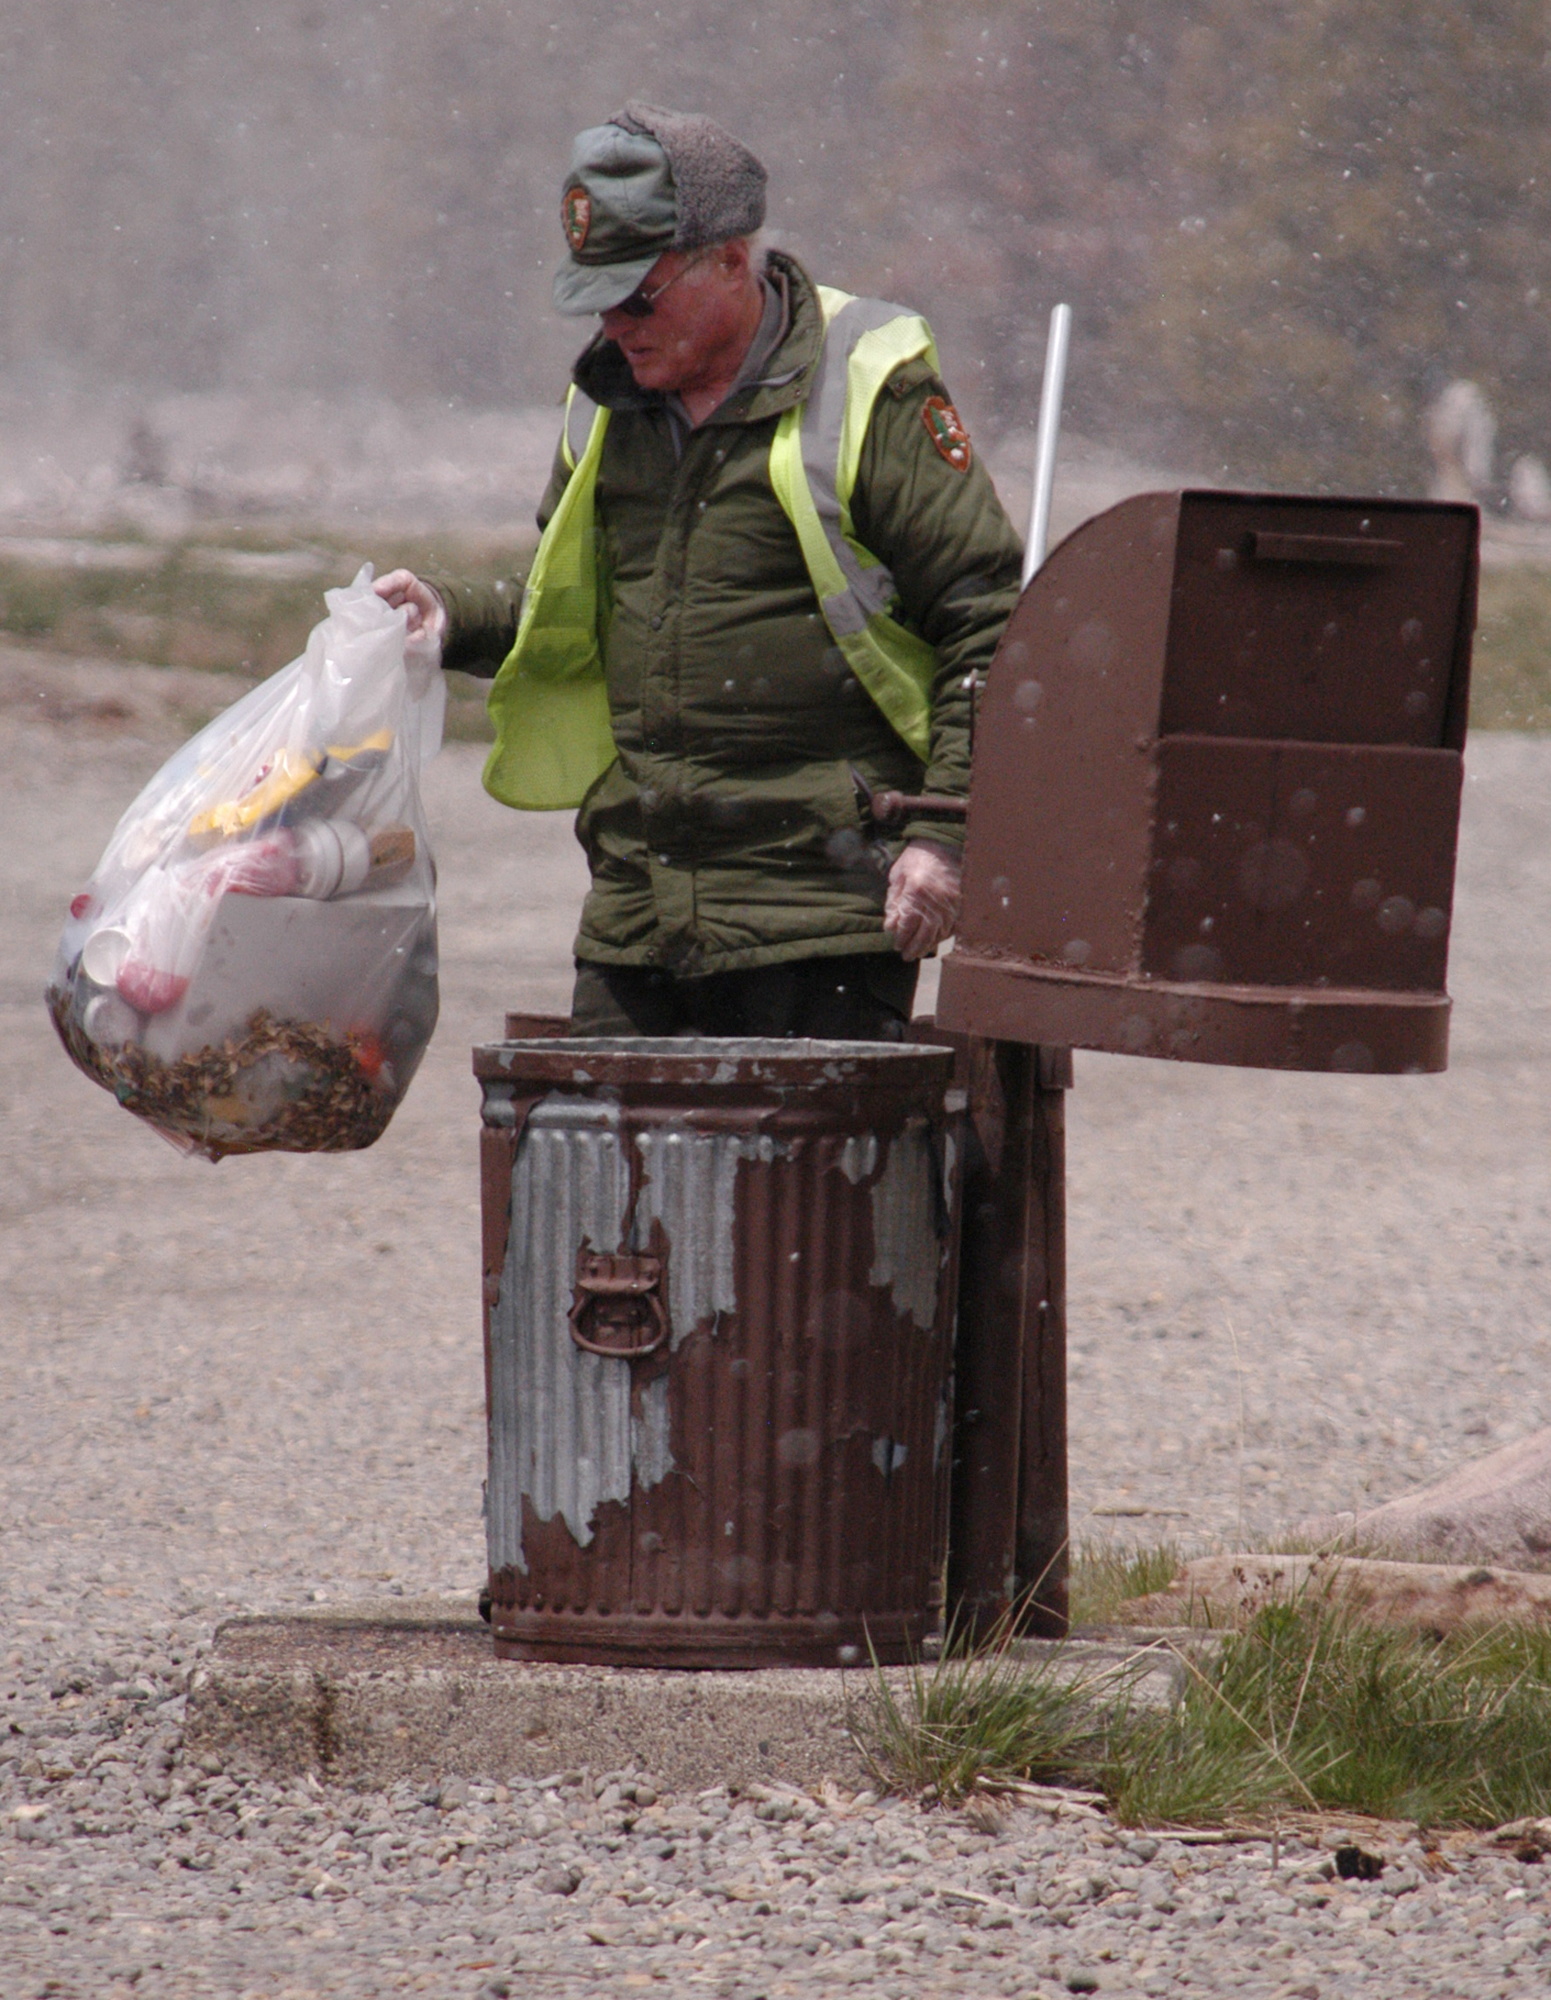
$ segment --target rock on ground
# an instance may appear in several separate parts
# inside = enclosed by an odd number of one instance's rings
[[[1500,1564],[1522,1570],[1551,1569],[1551,1431],[1550,1427],[1516,1441],[1451,1473],[1436,1483],[1375,1508],[1313,1517],[1293,1531],[1302,1540],[1361,1548],[1410,1560],[1471,1564]]]
[[[1166,1590],[1126,1601],[1119,1610],[1120,1620],[1136,1626],[1241,1623],[1269,1603],[1303,1599],[1315,1604],[1327,1601],[1359,1614],[1368,1623],[1413,1627],[1445,1635],[1466,1626],[1509,1623],[1538,1625],[1551,1622],[1551,1577],[1489,1568],[1345,1558],[1333,1555],[1229,1554],[1188,1561]]]

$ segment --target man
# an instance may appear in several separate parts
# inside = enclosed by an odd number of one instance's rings
[[[971,677],[986,666],[1017,595],[1021,550],[940,380],[929,329],[906,310],[820,290],[791,257],[757,248],[767,177],[755,157],[711,120],[635,103],[577,139],[561,202],[569,253],[554,279],[557,309],[602,322],[576,365],[561,443],[539,517],[544,534],[525,591],[392,572],[376,585],[451,667],[491,678],[498,737],[484,776],[494,795],[521,807],[573,807],[593,878],[575,947],[574,1031],[589,1034],[735,1034],[900,1039],[909,1018],[919,962],[950,934],[958,913],[960,829],[925,820],[884,848],[865,814],[870,791],[966,793]]]

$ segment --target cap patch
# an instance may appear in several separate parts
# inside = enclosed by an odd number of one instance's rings
[[[958,472],[967,472],[972,461],[973,451],[971,441],[953,405],[941,396],[933,395],[923,405],[923,422],[933,444],[941,456]]]
[[[572,185],[566,189],[562,199],[561,212],[562,225],[569,247],[573,253],[580,251],[586,243],[592,219],[592,200],[586,189],[578,185]]]

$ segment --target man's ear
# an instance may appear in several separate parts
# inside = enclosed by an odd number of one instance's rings
[[[749,240],[745,238],[732,238],[723,243],[718,249],[717,260],[719,268],[730,278],[740,282],[747,276],[751,261]]]

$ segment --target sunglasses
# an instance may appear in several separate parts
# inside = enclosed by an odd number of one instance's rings
[[[704,262],[711,253],[706,251],[693,256],[680,269],[661,284],[650,289],[639,288],[616,306],[607,310],[617,311],[634,320],[647,319],[654,313],[657,300],[697,265]]]

